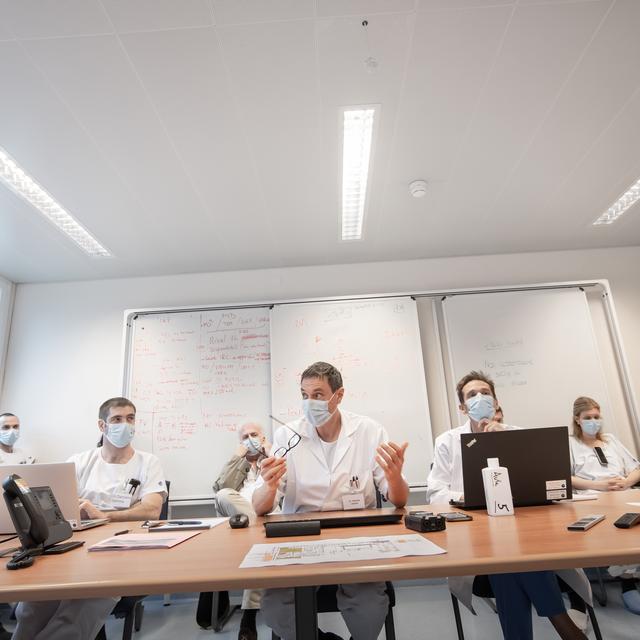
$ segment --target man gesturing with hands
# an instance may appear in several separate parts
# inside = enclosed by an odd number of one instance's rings
[[[376,507],[376,489],[397,507],[404,507],[410,490],[402,472],[407,443],[399,444],[389,442],[385,429],[372,419],[338,409],[344,394],[341,374],[333,365],[318,361],[307,368],[301,375],[302,406],[304,417],[276,430],[271,456],[262,462],[261,471],[253,497],[253,506],[258,515],[268,514],[282,499],[282,512],[286,514],[305,512],[372,508]],[[388,610],[388,601],[384,583],[339,584],[337,596],[338,606],[354,640],[373,640],[378,637]],[[295,640],[294,601],[293,589],[267,589],[263,597],[263,611],[267,624],[284,640]],[[319,638],[329,640],[339,636],[319,631]]]

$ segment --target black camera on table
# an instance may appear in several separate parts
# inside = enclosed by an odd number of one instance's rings
[[[421,512],[411,512],[403,518],[406,528],[414,530],[422,533],[442,531],[446,529],[446,521],[444,517],[440,515],[435,515],[430,512]]]

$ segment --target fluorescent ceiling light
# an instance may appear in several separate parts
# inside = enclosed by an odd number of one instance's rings
[[[374,119],[376,107],[358,108],[348,108],[344,110],[343,176],[342,185],[342,240],[360,240],[362,236],[373,133]]]
[[[612,224],[630,208],[634,204],[640,199],[640,179],[635,183],[629,189],[594,222],[593,225],[605,225]]]
[[[60,205],[7,154],[4,150],[0,147],[0,179],[13,191],[37,209],[51,222],[62,231],[90,256],[97,257],[111,257],[111,253],[103,246],[74,218]]]

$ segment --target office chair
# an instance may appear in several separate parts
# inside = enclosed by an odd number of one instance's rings
[[[495,598],[487,575],[480,575],[475,577],[472,589],[472,594],[481,598],[486,599],[489,604],[489,598]],[[455,595],[451,593],[452,604],[453,608],[458,638],[460,640],[464,640],[464,634],[460,612],[459,601]],[[602,637],[594,610],[591,606],[586,605],[588,614],[591,622],[596,640],[602,640]],[[493,610],[497,612],[492,602],[490,605]]]
[[[317,609],[317,613],[328,613],[339,612],[337,604],[337,591],[338,585],[325,585],[318,588],[316,593]],[[396,601],[394,588],[392,582],[385,582],[386,587],[385,591],[389,599],[389,606],[384,626],[386,640],[396,640],[393,610]],[[278,635],[272,631],[272,640],[280,640]]]
[[[132,640],[134,628],[136,632],[140,631],[144,612],[143,600],[147,597],[143,595],[141,596],[129,596],[121,597],[115,606],[111,613],[115,618],[124,620],[122,640]],[[167,495],[163,503],[160,514],[160,520],[168,520],[168,507],[170,487],[170,481],[166,481]],[[98,633],[95,640],[107,640],[105,627],[103,626]]]

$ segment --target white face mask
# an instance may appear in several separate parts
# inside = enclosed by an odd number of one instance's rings
[[[135,434],[135,425],[132,424],[126,423],[107,423],[107,429],[104,434],[111,444],[117,448],[124,448],[130,444]]]
[[[0,442],[6,446],[12,447],[16,442],[19,438],[20,433],[19,430],[20,429],[13,428],[5,430],[0,430]]]
[[[328,401],[307,398],[302,400],[302,408],[305,418],[316,428],[320,427],[328,422],[337,410],[337,406],[333,413],[328,410],[329,403],[335,394],[335,392]]]
[[[494,399],[491,395],[479,393],[465,401],[465,404],[469,417],[476,422],[486,419],[492,418],[495,413]]]

